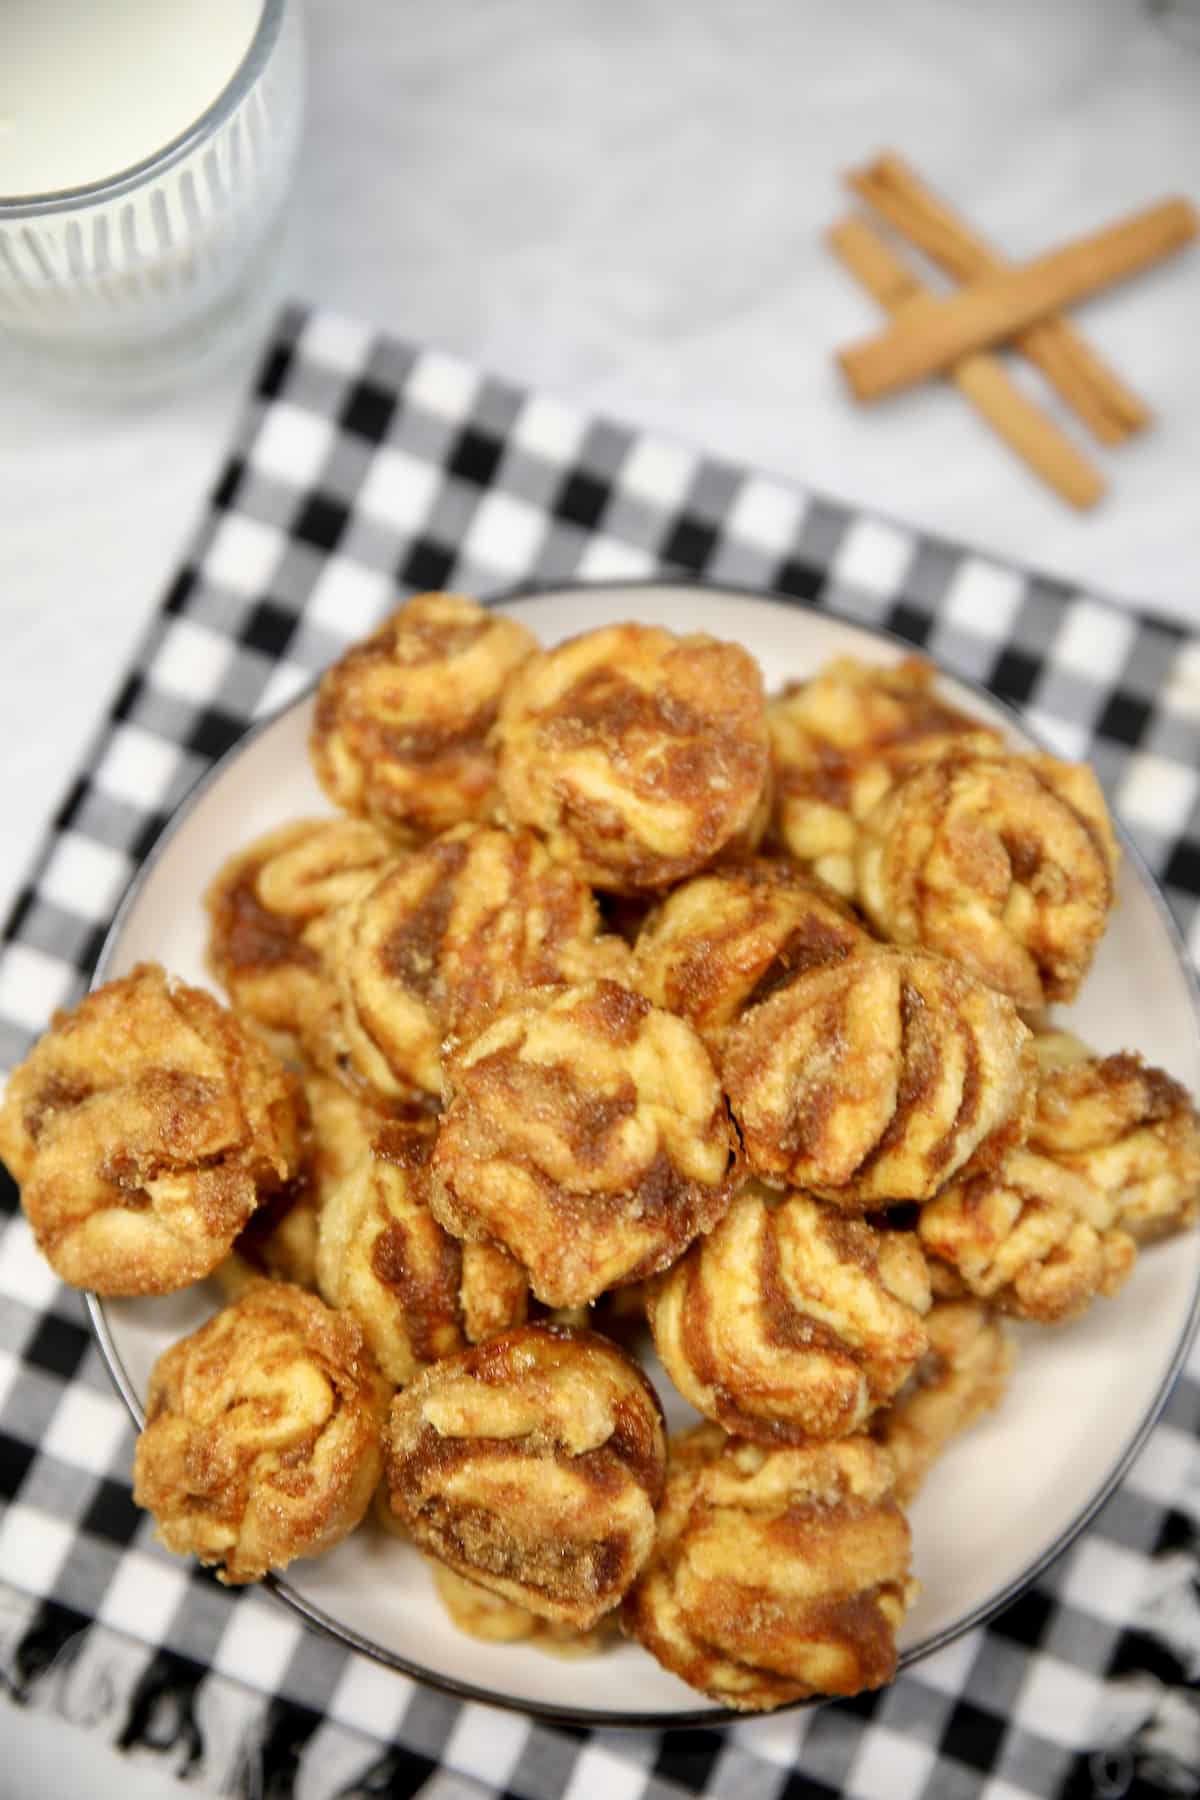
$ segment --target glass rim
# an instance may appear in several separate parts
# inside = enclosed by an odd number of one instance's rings
[[[278,41],[287,0],[264,0],[249,45],[228,79],[211,102],[182,132],[145,158],[95,182],[29,195],[7,196],[0,192],[0,222],[75,210],[121,197],[173,166],[209,138],[229,119],[256,83]]]

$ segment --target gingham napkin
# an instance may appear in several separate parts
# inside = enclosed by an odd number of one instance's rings
[[[638,576],[670,569],[772,589],[850,619],[885,625],[1014,702],[1062,754],[1089,758],[1168,893],[1195,956],[1200,946],[1200,639],[1007,565],[507,384],[443,353],[406,346],[337,317],[291,311],[281,320],[228,462],[185,560],[8,922],[0,965],[0,1068],[17,1060],[54,1008],[78,996],[125,883],[192,782],[256,715],[286,700],[406,591],[448,585],[486,597],[518,581]],[[132,1434],[85,1328],[80,1301],[39,1260],[6,1182],[0,1259],[0,1670],[12,1698],[59,1714],[218,1793],[328,1800],[372,1795],[657,1800],[688,1795],[1019,1800],[1196,1791],[1200,1783],[1199,1357],[1194,1355],[1150,1441],[1118,1492],[1070,1553],[1000,1619],[924,1661],[881,1694],[719,1729],[660,1734],[584,1733],[454,1701],[338,1648],[263,1593],[233,1592],[157,1547],[128,1495]]]

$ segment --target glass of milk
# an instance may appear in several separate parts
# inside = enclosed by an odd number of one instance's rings
[[[4,0],[0,7],[0,338],[24,366],[39,362],[102,384],[140,387],[205,360],[251,312],[277,238],[300,137],[304,71],[299,6],[284,0]]]

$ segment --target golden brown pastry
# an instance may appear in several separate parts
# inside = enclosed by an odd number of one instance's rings
[[[674,890],[646,921],[637,939],[630,983],[655,1003],[688,1019],[711,1049],[717,1047],[736,1018],[800,971],[842,959],[869,937],[847,904],[830,888],[783,859],[754,858],[699,875]]]
[[[220,1263],[259,1202],[294,1177],[301,1161],[301,1117],[298,1087],[263,1043],[206,992],[169,979],[157,964],[144,964],[95,991],[71,1012],[60,1013],[9,1082],[0,1118],[0,1154],[20,1185],[23,1206],[41,1250],[63,1281],[111,1295],[164,1294],[204,1278]]]
[[[664,1666],[720,1704],[745,1711],[761,1711],[818,1694],[849,1695],[890,1682],[896,1669],[895,1635],[915,1588],[909,1574],[910,1532],[892,1492],[893,1470],[889,1456],[864,1436],[788,1448],[757,1445],[705,1424],[671,1442],[669,1468],[653,1555],[623,1604],[622,1625]]]
[[[220,1580],[240,1585],[332,1547],[360,1523],[382,1470],[381,1435],[389,1392],[354,1322],[293,1285],[261,1280],[248,1286],[239,1300],[162,1354],[150,1377],[146,1422],[134,1455],[134,1499],[155,1517],[158,1537],[170,1550],[221,1566]]]
[[[312,1035],[334,996],[323,959],[332,915],[376,874],[396,850],[380,832],[363,820],[329,819],[297,822],[267,834],[226,862],[205,896],[210,919],[208,964],[229,995],[233,1007],[278,1037],[284,1054]]]
[[[512,999],[487,1029],[447,1063],[448,1106],[436,1143],[431,1201],[436,1216],[456,1236],[500,1242],[526,1267],[535,1296],[551,1307],[581,1305],[614,1285],[633,1282],[670,1264],[699,1232],[710,1229],[726,1210],[739,1177],[728,1113],[708,1053],[689,1025],[614,982],[600,981],[573,988],[547,989]]]
[[[701,635],[680,637],[658,628],[622,623],[585,634],[530,660],[508,688],[501,705],[497,734],[500,788],[507,817],[545,833],[553,855],[600,888],[631,892],[665,887],[702,868],[724,850],[753,847],[754,831],[766,823],[761,802],[768,771],[766,711],[759,667],[742,648]]]
[[[353,1313],[385,1376],[396,1386],[407,1382],[425,1365],[524,1321],[529,1291],[523,1270],[498,1247],[486,1244],[463,1246],[443,1230],[429,1210],[429,1164],[436,1127],[430,1122],[381,1124],[372,1147],[330,1195],[320,1213],[316,1268],[319,1291],[330,1305]]]
[[[917,1231],[928,1255],[948,1265],[969,1293],[1013,1315],[1045,1323],[1058,1323],[1082,1314],[1097,1295],[1113,1296],[1131,1273],[1137,1255],[1133,1239],[1117,1226],[1117,1207],[1092,1182],[1045,1156],[1024,1148],[1010,1149],[997,1167],[953,1181],[921,1210]]]
[[[1030,1034],[1009,1002],[942,957],[868,944],[843,960],[807,970],[747,1013],[727,1034],[720,1057],[723,1082],[751,1169],[773,1184],[805,1188],[852,1211],[931,1195],[960,1169],[992,1163],[1027,1130],[1036,1066]]]
[[[681,1261],[649,1286],[648,1315],[659,1357],[680,1392],[699,1412],[738,1435],[769,1443],[844,1436],[861,1429],[872,1412],[896,1393],[927,1349],[922,1317],[931,1301],[926,1262],[913,1233],[878,1230],[798,1192],[781,1199],[753,1186],[741,1194],[713,1233],[695,1243]]]
[[[791,686],[768,705],[776,796],[775,832],[789,851],[847,897],[855,893],[854,859],[861,822],[903,773],[957,750],[990,751],[1002,748],[1002,734],[944,702],[935,691],[936,672],[930,662],[912,655],[891,666],[870,666],[849,658],[838,658],[809,681]]]
[[[389,833],[435,834],[463,821],[489,819],[495,803],[495,756],[488,739],[506,683],[538,646],[526,628],[457,594],[427,593],[408,600],[366,640],[355,645],[325,673],[318,694],[310,751],[319,781],[336,806],[367,817]]]
[[[658,1400],[641,1370],[618,1347],[592,1333],[545,1326],[526,1326],[431,1366],[394,1400],[386,1466],[391,1502],[420,1548],[495,1593],[549,1619],[587,1630],[618,1603],[650,1552],[665,1463],[665,1434]]]
[[[1145,1241],[1193,1225],[1200,1214],[1200,1119],[1188,1091],[1165,1072],[1130,1051],[1100,1058],[1064,1033],[1037,1039],[1041,1072],[1029,1143],[1037,1150],[1094,1184],[1115,1208],[1118,1224]]]
[[[929,1346],[910,1380],[891,1405],[876,1415],[871,1427],[872,1436],[888,1451],[896,1468],[896,1497],[902,1506],[910,1505],[929,1470],[949,1442],[984,1413],[997,1408],[1005,1392],[1015,1357],[1015,1343],[987,1308],[975,1302],[938,1301],[925,1318]]]
[[[879,934],[899,944],[920,945],[958,959],[977,976],[1027,1009],[1073,998],[1090,966],[1113,903],[1118,851],[1102,793],[1092,770],[1045,755],[951,755],[904,777],[862,822],[856,856],[856,895]]]
[[[486,1642],[501,1643],[525,1642],[556,1655],[569,1657],[593,1655],[609,1647],[618,1638],[614,1614],[605,1615],[590,1631],[582,1632],[572,1627],[546,1619],[463,1576],[432,1557],[426,1557],[437,1595],[454,1624],[466,1634]]]
[[[448,1039],[473,1035],[509,991],[626,969],[629,950],[619,938],[598,938],[599,914],[589,889],[552,858],[533,833],[467,825],[453,829],[391,869],[339,915],[333,957],[340,1009],[317,1053],[325,1065],[346,1069],[384,1102],[423,1093],[441,1096],[443,1055]]]

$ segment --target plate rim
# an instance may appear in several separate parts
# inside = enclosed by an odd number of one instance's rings
[[[260,1584],[317,1630],[347,1648],[458,1700],[496,1707],[536,1719],[592,1729],[659,1730],[709,1728],[763,1716],[776,1716],[836,1702],[838,1696],[813,1696],[787,1703],[765,1715],[712,1705],[685,1711],[631,1714],[607,1709],[583,1708],[501,1694],[414,1663],[328,1615],[281,1576],[269,1573]],[[1057,754],[1015,706],[974,677],[960,674],[887,627],[850,619],[780,590],[660,573],[598,580],[529,580],[491,592],[480,602],[489,609],[522,602],[663,588],[693,589],[712,597],[767,605],[791,612],[811,613],[932,663],[936,671],[1001,711],[1018,732],[1043,751]],[[1093,1495],[1034,1562],[961,1618],[898,1655],[896,1676],[998,1616],[1068,1551],[1115,1492],[1160,1420],[1200,1328],[1200,1277],[1198,1273],[1188,1311],[1167,1368],[1142,1419]],[[197,804],[247,746],[290,712],[309,703],[322,678],[323,670],[277,707],[250,722],[229,747],[187,788],[131,877],[104,936],[87,991],[103,984],[127,918],[148,878]],[[1194,971],[1182,933],[1159,883],[1122,821],[1112,812],[1115,836],[1165,929],[1191,1006],[1193,1028],[1200,1043],[1200,976]],[[83,1290],[87,1321],[108,1375],[139,1433],[145,1425],[145,1414],[114,1341],[101,1295]]]

